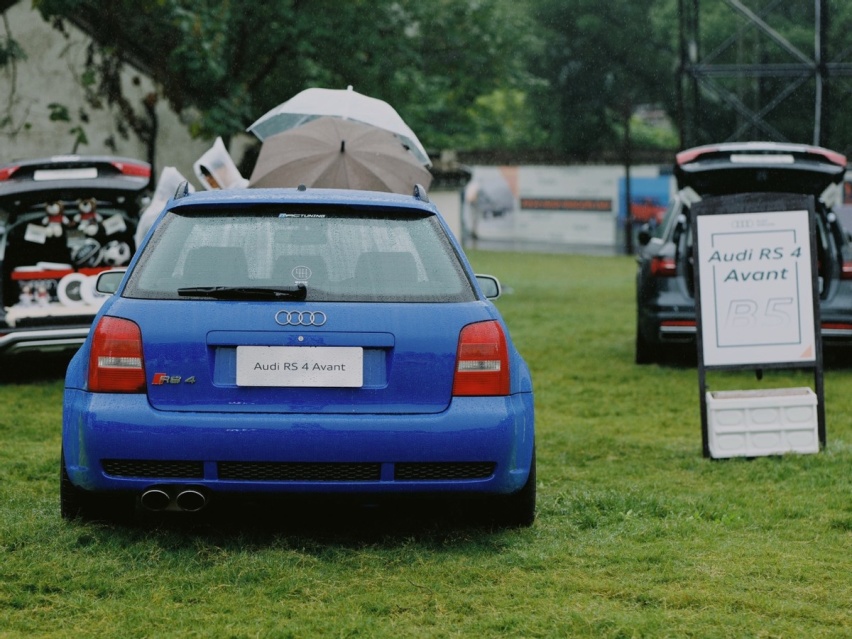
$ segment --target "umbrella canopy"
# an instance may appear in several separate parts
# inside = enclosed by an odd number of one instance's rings
[[[250,180],[250,187],[295,187],[301,184],[322,188],[346,188],[411,194],[416,183],[428,188],[432,180],[430,172],[414,158],[394,135],[387,131],[363,124],[332,117],[323,117],[267,138],[264,142]]]
[[[424,148],[414,133],[393,107],[386,102],[355,92],[350,85],[347,90],[336,90],[320,88],[306,89],[263,115],[247,129],[256,135],[262,141],[275,134],[298,127],[319,117],[329,116],[364,123],[389,131],[398,137],[417,159],[422,164],[428,167],[432,164]]]

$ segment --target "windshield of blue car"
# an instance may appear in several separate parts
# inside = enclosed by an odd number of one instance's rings
[[[215,299],[246,299],[246,291],[280,291],[285,296],[296,287],[304,287],[306,301],[439,302],[470,301],[476,299],[475,292],[436,216],[404,213],[322,209],[281,209],[220,212],[174,211],[166,216],[151,238],[128,282],[125,297],[159,299],[211,299],[205,290],[215,286]],[[275,292],[270,292],[265,298],[275,299]]]

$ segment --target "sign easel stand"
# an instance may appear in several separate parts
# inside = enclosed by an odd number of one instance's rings
[[[694,256],[698,370],[703,456],[712,458],[749,457],[797,452],[817,452],[826,445],[822,341],[820,336],[819,291],[814,203],[812,196],[767,193],[723,196],[704,200],[692,206],[691,219],[694,236]],[[707,371],[755,370],[759,381],[768,369],[813,369],[814,389],[796,388],[708,393]]]

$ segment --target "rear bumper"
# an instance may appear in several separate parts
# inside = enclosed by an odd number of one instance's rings
[[[31,329],[0,329],[0,356],[11,356],[35,353],[72,353],[79,349],[86,339],[90,329],[89,325],[82,327],[45,328]]]
[[[659,310],[655,311],[639,308],[637,328],[641,333],[646,342],[653,345],[676,344],[694,344],[696,337],[696,319],[694,307],[686,310]]]
[[[224,493],[463,493],[506,494],[518,491],[528,478],[535,435],[532,392],[497,398],[455,398],[446,412],[424,415],[375,415],[174,413],[152,410],[145,395],[104,395],[66,388],[63,418],[63,448],[69,477],[73,484],[90,491],[142,491],[156,484],[189,484]]]

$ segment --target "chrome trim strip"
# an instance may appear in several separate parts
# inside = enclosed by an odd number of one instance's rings
[[[659,330],[661,335],[673,335],[696,334],[696,326],[660,326]]]
[[[696,327],[684,326],[660,326],[659,331],[661,336],[670,335],[691,335],[696,333]],[[837,337],[852,338],[852,329],[822,328],[820,333],[824,337]]]
[[[823,328],[821,331],[822,336],[827,337],[839,337],[852,338],[852,329]]]

